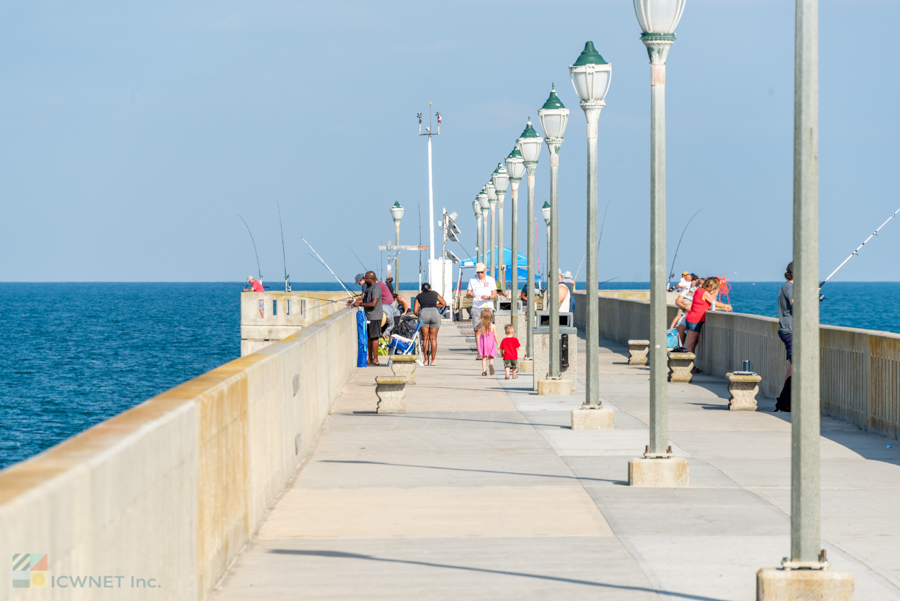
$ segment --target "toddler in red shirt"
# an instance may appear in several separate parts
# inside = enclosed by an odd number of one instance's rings
[[[504,331],[506,336],[500,344],[500,349],[504,362],[504,366],[507,380],[510,379],[510,371],[512,374],[512,379],[517,379],[517,349],[521,346],[515,335],[515,329],[513,325],[509,324],[505,326]]]

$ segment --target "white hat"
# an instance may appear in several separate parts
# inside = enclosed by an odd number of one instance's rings
[[[250,276],[248,276],[247,280],[250,281],[254,280],[254,278],[251,274]]]
[[[567,279],[571,279],[572,277],[572,275],[570,271],[565,271],[567,272],[563,273],[563,277]]]
[[[476,264],[475,269],[476,272],[482,272],[486,271],[486,267],[484,263],[480,262]]]

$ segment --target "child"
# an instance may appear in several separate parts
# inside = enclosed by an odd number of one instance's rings
[[[521,346],[515,335],[515,327],[511,324],[505,325],[505,334],[506,336],[500,344],[500,350],[503,357],[506,379],[510,379],[510,370],[512,373],[512,379],[517,379],[517,349]]]
[[[479,357],[481,357],[483,371],[482,375],[486,377],[488,367],[491,375],[495,375],[494,362],[494,358],[497,354],[497,348],[499,345],[499,341],[495,327],[493,323],[493,315],[490,309],[486,308],[482,310],[480,317],[480,327],[476,334]]]

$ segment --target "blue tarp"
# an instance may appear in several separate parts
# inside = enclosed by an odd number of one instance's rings
[[[519,273],[518,282],[527,282],[527,258],[521,253],[517,253],[518,257],[517,265]],[[507,264],[507,270],[511,269],[512,257],[512,252],[510,248],[504,246],[503,251],[501,264]],[[473,268],[476,263],[475,257],[462,260],[459,267],[463,268]],[[491,252],[490,249],[487,253],[487,263],[490,264]],[[541,281],[539,275],[535,273],[535,281]]]
[[[364,310],[357,310],[357,317],[358,341],[358,354],[357,367],[367,367],[367,351],[368,341],[367,322]]]

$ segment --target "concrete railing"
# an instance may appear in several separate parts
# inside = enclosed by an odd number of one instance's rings
[[[0,556],[9,558],[15,553],[49,554],[48,578],[53,587],[39,598],[68,600],[105,598],[140,599],[206,599],[232,559],[252,535],[269,507],[301,462],[356,365],[357,344],[355,311],[346,309],[258,352],[238,359],[172,389],[98,425],[34,457],[0,472]],[[0,570],[0,599],[34,599],[35,592],[12,588],[10,569]],[[106,593],[96,588],[128,589]]]
[[[871,431],[895,438],[900,438],[900,335],[883,332],[823,325],[820,329],[821,378],[821,405],[823,413]],[[708,374],[720,377],[741,367],[743,360],[751,360],[755,372],[761,374],[760,391],[763,396],[776,397],[781,391],[787,365],[783,343],[779,340],[777,319],[753,315],[709,312],[697,348],[696,365]],[[649,339],[649,302],[599,297],[600,336],[624,344],[630,339]],[[586,296],[584,292],[576,292],[575,326],[584,329]],[[673,305],[668,306],[667,325],[673,320],[677,309]]]
[[[348,297],[347,292],[318,292],[304,291],[282,292],[269,291],[264,293],[244,292],[240,297],[241,329],[241,356],[248,355],[285,338],[345,308],[345,301]]]

